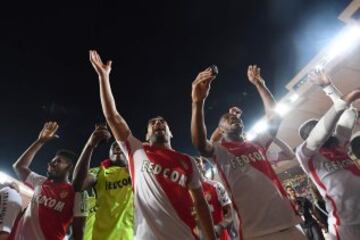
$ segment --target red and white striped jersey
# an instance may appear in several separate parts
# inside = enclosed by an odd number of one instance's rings
[[[74,216],[83,216],[85,211],[81,208],[84,206],[81,202],[82,197],[81,197],[80,193],[75,193],[72,185],[66,182],[57,183],[45,177],[32,172],[31,172],[26,179],[25,183],[35,191],[33,197],[28,207],[11,234],[9,239],[22,240],[28,239],[45,240],[60,240],[64,239],[67,230]]]
[[[134,191],[136,214],[136,239],[145,239],[149,240],[162,239],[182,240],[187,239],[195,239],[196,237],[193,231],[196,223],[191,211],[193,203],[188,189],[201,188],[200,174],[193,160],[186,155],[173,150],[154,147],[144,144],[130,134],[127,140],[119,143],[128,160]]]
[[[297,148],[296,154],[297,158],[305,172],[310,176],[312,180],[316,185],[322,196],[326,201],[326,207],[329,213],[328,220],[329,224],[344,225],[356,225],[360,224],[360,170],[354,161],[348,156],[346,148],[339,147],[335,148],[322,148],[310,156],[306,154],[309,151],[304,150],[305,142]]]
[[[214,225],[218,224],[224,219],[224,215],[223,208],[227,205],[231,204],[231,201],[226,191],[226,190],[222,184],[218,182],[209,180],[207,179],[203,179],[202,185],[204,193],[205,199],[207,200],[213,219]],[[229,240],[230,238],[226,229],[225,229],[220,237],[220,240]]]
[[[223,141],[214,143],[214,155],[213,159],[227,188],[240,222],[240,226],[239,233],[240,237],[248,238],[259,237],[289,228],[299,223],[300,219],[296,214],[281,183],[266,157],[266,148],[258,144],[251,142],[227,142]]]

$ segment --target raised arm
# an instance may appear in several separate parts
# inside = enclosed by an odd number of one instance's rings
[[[275,137],[273,140],[273,143],[277,145],[280,149],[280,151],[276,160],[278,161],[291,160],[295,158],[295,156],[294,152],[290,146],[285,142],[279,138]]]
[[[192,108],[191,129],[191,133],[193,145],[198,149],[201,154],[206,157],[211,157],[213,153],[213,146],[211,142],[207,138],[207,131],[205,123],[204,110],[204,104],[207,97],[209,93],[211,83],[215,78],[210,68],[208,68],[204,71],[200,72],[192,84]]]
[[[350,107],[344,111],[337,123],[335,130],[335,137],[339,140],[339,144],[343,146],[349,143],[352,133],[354,127],[356,122],[357,116],[357,111],[355,107]],[[309,79],[315,84],[322,88],[325,93],[334,103],[340,99],[343,95],[334,85],[330,77],[322,70],[313,70],[309,75]]]
[[[341,116],[336,126],[335,131],[335,135],[338,140],[339,140],[339,144],[343,146],[347,146],[349,144],[352,134],[353,130],[355,126],[358,115],[357,109],[351,106],[341,115]]]
[[[276,103],[274,98],[271,93],[269,89],[266,87],[264,79],[261,77],[260,68],[255,65],[250,65],[248,68],[247,75],[249,80],[256,88],[259,93],[265,109],[265,115],[270,125],[269,134],[274,137],[276,135],[280,125],[281,120],[279,116],[274,111]]]
[[[307,151],[306,155],[310,155],[317,150],[326,142],[329,137],[333,132],[336,125],[340,117],[343,113],[349,106],[352,102],[360,98],[360,90],[357,89],[352,91],[346,95],[341,99],[336,100],[333,105],[323,117],[319,121],[311,132],[309,136],[305,141],[305,146]]]
[[[90,164],[91,159],[93,152],[93,150],[97,147],[100,142],[109,140],[111,137],[111,135],[107,129],[106,125],[96,124],[95,129],[89,138],[83,149],[83,150],[75,166],[74,171],[73,184],[75,191],[79,192],[89,188],[90,187],[94,186],[96,182],[96,178],[91,174],[89,174]]]
[[[130,130],[126,122],[120,114],[118,113],[115,102],[112,92],[110,84],[110,80],[109,75],[110,75],[112,62],[108,61],[104,65],[98,53],[94,50],[90,50],[89,55],[90,53],[90,61],[98,75],[99,79],[100,94],[101,102],[103,113],[109,125],[114,136],[117,141],[125,141],[130,133]]]
[[[38,137],[30,146],[17,160],[13,165],[14,170],[18,176],[22,181],[25,181],[28,175],[31,171],[29,167],[34,157],[44,144],[54,138],[57,137],[56,132],[59,126],[56,122],[46,122],[43,127]]]

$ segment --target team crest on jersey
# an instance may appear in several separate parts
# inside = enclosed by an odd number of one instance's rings
[[[63,190],[62,193],[61,191],[59,195],[61,199],[63,199],[67,197],[69,193],[67,190]]]
[[[205,198],[207,202],[210,202],[211,198],[211,194],[207,193],[205,193]]]

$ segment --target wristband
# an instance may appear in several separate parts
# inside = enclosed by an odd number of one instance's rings
[[[341,98],[341,95],[339,91],[334,85],[331,84],[321,89],[325,92],[325,94],[331,98],[333,102],[337,99]]]

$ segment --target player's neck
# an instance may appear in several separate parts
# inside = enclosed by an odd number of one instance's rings
[[[150,142],[150,146],[159,148],[168,149],[172,149],[171,144],[168,142],[159,143],[157,142]]]
[[[223,137],[225,141],[230,142],[243,142],[244,140],[243,136],[241,135],[243,134],[227,133],[222,135],[224,136]]]
[[[121,160],[113,160],[115,161],[111,160],[111,165],[113,166],[124,167],[127,165]]]
[[[69,179],[67,175],[63,177],[49,177],[50,179],[51,180],[55,183],[69,182],[68,178]]]

